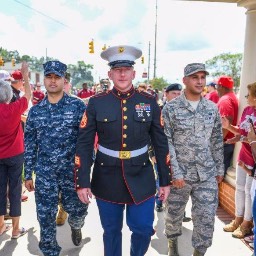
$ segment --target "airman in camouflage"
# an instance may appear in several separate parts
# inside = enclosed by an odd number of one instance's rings
[[[165,126],[165,130],[168,140],[171,159],[172,175],[172,182],[171,191],[168,197],[166,205],[166,227],[165,231],[166,235],[169,240],[169,256],[179,256],[178,249],[177,237],[182,234],[182,221],[186,205],[191,194],[192,204],[192,218],[194,226],[192,238],[192,244],[195,249],[193,255],[201,256],[205,254],[207,248],[211,246],[214,227],[215,216],[218,204],[218,182],[221,182],[224,173],[222,128],[220,116],[216,105],[200,96],[206,81],[206,75],[208,74],[203,63],[193,63],[186,66],[183,81],[186,87],[184,91],[180,96],[166,104],[163,110],[163,115]]]
[[[80,100],[70,96],[63,92],[64,82],[64,76],[66,69],[66,65],[58,61],[48,61],[44,66],[44,83],[47,90],[47,96],[39,103],[31,108],[29,112],[25,130],[25,185],[29,191],[34,191],[32,176],[34,170],[36,175],[35,188],[35,197],[37,209],[37,217],[41,228],[39,246],[44,255],[51,256],[55,256],[59,255],[61,248],[58,244],[56,238],[56,216],[58,208],[58,196],[60,191],[62,196],[62,202],[64,209],[69,215],[68,221],[72,231],[72,240],[75,245],[81,244],[81,228],[84,224],[84,220],[87,213],[88,204],[83,204],[79,199],[75,189],[73,172],[74,168],[75,147],[78,134],[79,126],[81,119],[86,107],[84,103]]]

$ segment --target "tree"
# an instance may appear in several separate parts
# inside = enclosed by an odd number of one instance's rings
[[[161,78],[152,78],[154,79],[150,80],[150,83],[154,89],[162,90],[163,88],[167,87],[168,83],[163,77],[159,77]]]
[[[240,84],[240,80],[242,63],[242,53],[230,54],[232,53],[224,53],[213,57],[213,58],[206,61],[206,66],[208,71],[209,70],[211,75],[216,78],[222,75],[226,75],[232,77],[234,81],[235,91],[239,88]]]
[[[85,64],[85,62],[83,61],[79,61],[78,60],[77,65],[68,64],[68,71],[70,71],[72,80],[72,84],[76,87],[81,87],[82,83],[87,82],[89,86],[90,85],[93,85],[93,78],[92,73],[90,69],[93,69],[93,65],[89,64]]]
[[[19,53],[17,50],[11,51],[9,51],[0,47],[0,54],[5,62],[10,62],[13,56],[15,58],[16,62],[17,63],[21,63],[19,62],[25,61],[29,63],[30,68],[32,71],[41,72],[43,71],[43,63],[50,60],[54,60],[54,59],[50,57],[44,58],[46,57],[41,57],[39,60],[37,57],[26,55],[24,55],[20,57]],[[72,83],[75,87],[81,87],[82,82],[87,82],[89,86],[90,85],[93,85],[93,78],[92,74],[91,69],[93,69],[93,65],[89,64],[85,64],[84,61],[79,61],[78,60],[77,65],[70,64],[66,66],[68,66],[68,72],[70,72],[71,73]]]

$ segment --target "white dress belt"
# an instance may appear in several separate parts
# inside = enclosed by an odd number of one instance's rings
[[[106,148],[100,145],[98,145],[98,149],[100,152],[112,157],[123,159],[129,159],[133,157],[136,157],[143,154],[148,151],[148,145],[145,146],[139,149],[130,151],[117,151],[109,149]]]

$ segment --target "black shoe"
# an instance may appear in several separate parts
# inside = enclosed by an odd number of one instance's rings
[[[184,216],[183,218],[183,222],[187,222],[191,221],[191,218],[189,217]]]
[[[75,229],[71,228],[72,235],[71,233],[72,240],[74,245],[79,246],[81,244],[82,238],[82,234],[81,229]]]
[[[157,205],[156,208],[157,213],[158,212],[162,212],[163,210],[163,206]]]

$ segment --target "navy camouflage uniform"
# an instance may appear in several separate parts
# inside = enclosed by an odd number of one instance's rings
[[[75,146],[78,134],[79,126],[81,119],[86,107],[82,101],[64,93],[63,97],[57,104],[51,104],[46,97],[39,103],[30,109],[27,120],[25,130],[25,180],[32,180],[32,173],[34,170],[36,175],[35,188],[35,195],[37,210],[37,216],[41,230],[40,234],[41,236],[39,246],[43,253],[48,256],[55,256],[59,255],[61,248],[58,244],[56,238],[56,218],[59,192],[61,192],[63,208],[69,215],[68,221],[71,227],[75,229],[80,229],[84,224],[84,220],[87,213],[88,205],[81,202],[78,197],[75,189],[74,180],[74,168]]]
[[[165,232],[168,239],[173,239],[182,234],[182,221],[186,205],[190,195],[192,200],[192,218],[194,226],[192,237],[192,246],[202,253],[206,252],[207,248],[211,246],[214,227],[215,216],[218,204],[218,185],[215,176],[223,176],[224,172],[223,157],[223,147],[222,128],[220,116],[216,105],[202,97],[198,105],[196,111],[186,99],[184,92],[180,96],[166,104],[163,109],[163,115],[165,127],[165,132],[168,139],[171,162],[172,175],[173,179],[184,179],[186,185],[182,188],[177,188],[171,185],[171,190],[166,205],[166,227]]]

